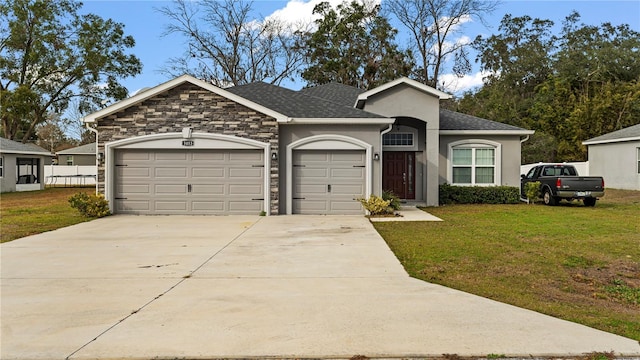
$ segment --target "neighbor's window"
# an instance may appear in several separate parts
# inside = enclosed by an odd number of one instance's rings
[[[640,147],[638,148],[637,149],[637,173],[640,174]]]
[[[388,133],[383,135],[383,146],[414,146],[414,133],[392,132],[394,133]]]
[[[66,156],[66,165],[71,166],[73,165],[73,156]]]
[[[4,177],[3,176],[4,164],[4,158],[2,157],[0,157],[0,178]]]
[[[473,148],[462,147],[458,148],[454,148],[452,152],[452,180],[453,184],[463,184],[478,185],[495,184],[496,180],[496,151],[492,148]]]

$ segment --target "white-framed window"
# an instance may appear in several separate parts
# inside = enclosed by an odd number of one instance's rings
[[[467,185],[488,186],[501,184],[501,144],[484,140],[465,140],[449,144],[449,165],[448,181],[453,185]]]
[[[67,157],[66,155],[66,165],[70,166],[74,165],[73,162],[74,159],[72,155],[68,155]]]
[[[0,156],[0,178],[3,178],[4,170],[4,157]]]
[[[382,142],[383,150],[392,151],[419,151],[419,141],[418,129],[405,125],[394,125],[392,131],[385,133],[382,137]]]
[[[638,147],[637,150],[637,173],[640,174],[640,147]]]
[[[388,133],[383,135],[383,146],[414,147],[414,134],[407,132],[394,132]]]

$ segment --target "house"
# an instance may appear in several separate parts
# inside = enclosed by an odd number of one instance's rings
[[[17,142],[4,138],[0,138],[0,192],[28,191],[44,189],[44,164],[50,164],[53,157],[52,153],[34,144],[26,144]]]
[[[79,166],[92,166],[96,164],[96,143],[91,143],[76,147],[56,152],[58,160],[58,165]]]
[[[610,188],[633,190],[640,190],[640,124],[629,127],[593,138],[582,143],[588,147],[589,175],[602,176],[605,178],[606,186]]]
[[[363,214],[364,210],[355,199],[381,194],[383,189],[391,190],[405,200],[437,207],[439,184],[494,186],[498,185],[519,186],[520,146],[533,131],[441,109],[438,103],[451,96],[408,78],[402,78],[365,92],[344,85],[332,84],[296,91],[264,83],[255,83],[224,89],[185,75],[133,96],[87,116],[84,121],[97,131],[99,158],[105,157],[98,165],[98,188],[106,194],[113,212],[140,214],[256,214],[263,211],[268,214]]]

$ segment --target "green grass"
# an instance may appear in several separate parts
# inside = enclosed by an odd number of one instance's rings
[[[82,217],[78,212],[69,205],[68,198],[78,192],[95,193],[95,188],[49,188],[39,191],[4,193],[0,195],[0,240],[4,243],[18,238],[49,231],[87,221],[92,219]]]
[[[411,276],[427,281],[443,285],[583,324],[634,339],[640,340],[640,231],[640,192],[608,190],[607,194],[593,209],[573,203],[554,207],[539,205],[453,205],[425,209],[445,222],[395,222],[374,224]]]

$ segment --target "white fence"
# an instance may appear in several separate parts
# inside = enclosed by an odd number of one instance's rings
[[[585,162],[566,162],[561,164],[573,165],[576,168],[578,175],[587,176],[589,176],[589,162],[587,161]],[[529,164],[521,165],[520,170],[520,174],[527,174],[531,168],[535,166],[544,163],[535,163],[533,164]]]
[[[55,165],[44,165],[45,186],[67,186],[90,185],[96,185],[97,170],[97,166],[77,166]]]

